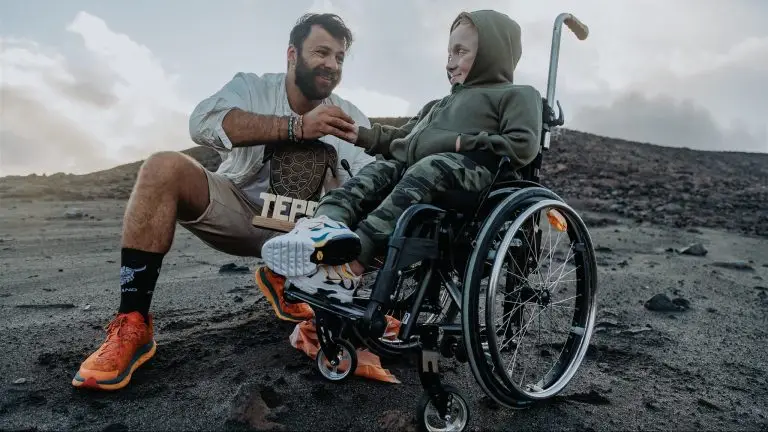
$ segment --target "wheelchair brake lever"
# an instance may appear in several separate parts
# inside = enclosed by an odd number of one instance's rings
[[[503,156],[499,163],[498,167],[498,171],[500,172],[504,169],[511,163],[511,158],[510,160],[509,156]]]
[[[556,119],[553,119],[553,126],[560,126],[564,125],[565,122],[562,107],[559,100],[558,101],[557,99],[556,104],[558,108],[558,115]]]
[[[382,307],[381,303],[375,300],[371,299],[367,307],[361,323],[361,330],[365,332],[369,337],[376,338],[383,336],[387,327],[386,317],[382,311]]]
[[[352,174],[349,162],[345,159],[341,159],[341,162],[340,162],[342,166],[349,175],[351,179],[353,176],[353,174]]]
[[[555,115],[555,111],[553,106],[545,99],[543,99],[544,104],[543,121],[545,129],[564,125],[564,116],[562,108],[559,99],[554,102],[557,106],[557,116]]]

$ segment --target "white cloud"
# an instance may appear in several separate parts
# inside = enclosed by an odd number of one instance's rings
[[[765,81],[768,71],[768,38],[748,37],[720,50],[707,47],[689,51],[676,51],[669,69],[656,69],[643,77],[639,77],[610,94],[611,101],[601,100],[599,104],[588,100],[579,106],[571,126],[591,132],[633,140],[646,141],[667,146],[682,146],[704,150],[729,150],[759,152],[768,152],[768,128],[765,121],[768,116],[768,107],[764,102],[768,97],[768,86]]]
[[[346,0],[313,0],[312,3],[305,13],[330,13],[339,15],[344,20],[345,24],[354,35],[366,30],[360,26],[360,20],[364,17],[366,10],[366,6],[362,1]]]
[[[737,122],[731,125],[720,124],[707,109],[689,99],[685,100],[677,100],[668,96],[649,97],[638,93],[627,93],[617,98],[613,105],[588,107],[577,112],[573,122],[577,129],[586,130],[600,135],[656,144],[671,147],[685,147],[702,150],[757,151],[765,152],[768,136],[765,130],[749,130],[746,126]]]
[[[4,48],[0,53],[3,75],[0,85],[3,107],[0,117],[0,175],[64,172],[84,173],[143,158],[156,150],[188,148],[193,145],[186,133],[187,113],[195,106],[180,97],[176,89],[176,77],[168,74],[148,48],[133,41],[126,35],[113,32],[103,20],[86,12],[79,12],[65,29],[81,38],[82,49],[67,56],[51,47],[42,46],[34,41],[15,39],[0,39]]]
[[[3,31],[27,38],[0,38],[0,175],[35,172],[86,172],[141,158],[156,150],[192,147],[187,134],[187,115],[199,98],[213,92],[237,71],[272,72],[283,70],[288,29],[306,11],[338,13],[354,31],[356,40],[347,60],[339,94],[357,104],[369,117],[412,115],[428,101],[448,94],[449,86],[444,72],[449,24],[461,10],[492,8],[509,14],[523,26],[523,56],[515,78],[545,91],[553,19],[559,12],[572,12],[590,27],[590,38],[581,42],[565,29],[562,41],[557,95],[565,110],[566,126],[619,137],[692,147],[768,151],[765,120],[768,116],[768,33],[763,22],[768,2],[757,0],[710,2],[703,8],[699,0],[624,0],[620,2],[553,0],[415,0],[392,3],[345,0],[315,0],[268,11],[252,0],[236,0],[227,9],[200,4],[185,7],[182,20],[176,7],[157,6],[151,15],[125,13],[125,6],[109,3],[103,9],[111,24],[147,41],[151,49],[111,29],[102,19],[63,4],[48,16],[62,25],[53,46],[39,43],[51,33],[49,24],[12,22]],[[227,32],[210,33],[189,23],[205,20],[210,28],[228,28]],[[168,62],[183,73],[183,79],[168,72]],[[167,31],[168,20],[180,21],[173,33]],[[192,100],[184,99],[180,84],[184,84]]]

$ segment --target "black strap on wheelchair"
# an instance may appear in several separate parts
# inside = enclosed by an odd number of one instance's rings
[[[499,178],[508,173],[509,168],[511,161],[508,156],[503,156],[499,162],[498,168],[495,173],[493,181],[483,191],[480,199],[478,202],[471,219],[469,219],[470,221],[476,219],[481,209],[483,204],[491,192],[494,186],[497,182]],[[460,237],[466,227],[465,223],[457,235],[457,237]]]
[[[379,270],[377,279],[375,283],[377,287],[393,287],[395,278],[401,270],[426,259],[438,259],[437,239],[402,236],[397,236],[390,239],[389,244],[389,248],[394,249],[397,253],[389,255],[394,257],[394,262],[387,264]],[[373,289],[370,299],[383,304],[387,304],[390,300],[391,290],[381,289]]]

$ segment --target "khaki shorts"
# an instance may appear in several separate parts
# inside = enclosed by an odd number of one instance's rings
[[[265,241],[283,233],[254,227],[251,222],[254,215],[260,215],[262,209],[248,200],[244,193],[225,177],[204,169],[208,179],[209,195],[210,201],[208,207],[198,219],[191,221],[177,221],[180,225],[188,230],[212,248],[231,255],[261,258],[261,248]]]

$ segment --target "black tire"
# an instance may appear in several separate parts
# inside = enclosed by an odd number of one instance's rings
[[[567,341],[562,344],[561,356],[546,374],[533,386],[520,385],[505,373],[501,374],[502,380],[514,398],[525,400],[544,400],[555,396],[565,388],[578,370],[587,350],[592,333],[596,314],[597,269],[593,245],[587,228],[576,212],[567,204],[553,200],[542,200],[530,206],[518,219],[525,225],[526,219],[545,209],[557,211],[566,221],[568,238],[571,244],[575,244],[574,259],[577,263],[575,268],[577,300],[570,322],[571,328]],[[489,350],[496,370],[505,370],[505,364],[500,355],[498,336],[495,332],[488,332]],[[492,297],[487,297],[485,323],[494,322]],[[549,293],[550,289],[543,289],[541,293]]]
[[[469,406],[466,399],[458,389],[450,385],[443,385],[445,392],[449,394],[450,400],[449,412],[452,412],[458,419],[454,428],[437,429],[430,426],[431,412],[436,413],[436,408],[430,403],[432,402],[429,393],[425,392],[419,399],[417,407],[417,427],[420,432],[430,432],[438,430],[447,430],[459,432],[466,430],[471,418]]]
[[[502,378],[492,371],[496,365],[493,359],[493,352],[487,353],[483,346],[480,322],[485,320],[480,311],[481,282],[489,273],[485,268],[485,259],[488,255],[495,237],[506,223],[516,220],[518,216],[530,206],[544,200],[550,200],[563,203],[562,199],[550,190],[539,187],[531,187],[514,192],[499,203],[486,219],[476,241],[476,246],[467,265],[466,276],[462,298],[462,331],[467,349],[470,367],[476,380],[486,394],[497,402],[507,407],[520,409],[530,407],[532,400],[517,391]],[[594,254],[590,260],[594,265]],[[591,250],[591,243],[587,249]]]

